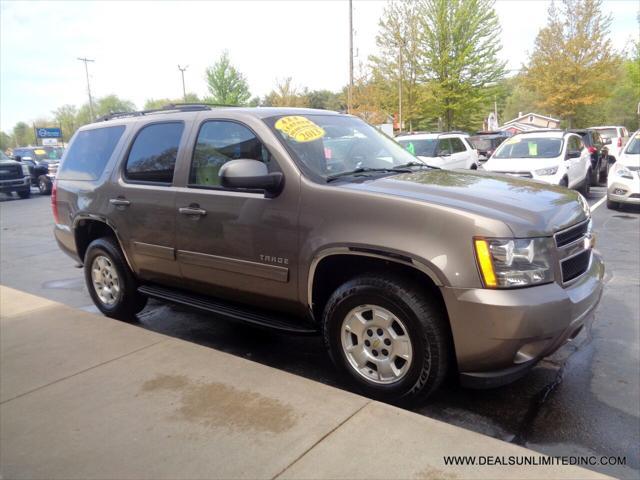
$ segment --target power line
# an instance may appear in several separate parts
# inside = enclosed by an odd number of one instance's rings
[[[178,64],[178,69],[180,70],[182,78],[183,94],[184,101],[187,102],[186,92],[185,83],[184,72],[187,70],[188,66],[189,65],[182,67],[179,65]]]
[[[94,113],[93,102],[91,94],[89,78],[88,71],[88,62],[94,62],[94,60],[92,59],[78,57],[78,60],[84,62],[85,68],[86,77],[87,85],[87,89],[89,101],[89,105],[90,111],[91,119],[93,122],[95,118]]]

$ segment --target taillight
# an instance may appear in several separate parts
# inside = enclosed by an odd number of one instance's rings
[[[593,154],[597,152],[597,149],[595,147],[591,146],[586,149],[588,150],[590,154]]]
[[[58,224],[59,222],[58,210],[57,201],[57,178],[53,183],[51,193],[51,206],[54,219],[55,223]]]
[[[622,137],[618,137],[617,142],[617,147],[622,147]]]

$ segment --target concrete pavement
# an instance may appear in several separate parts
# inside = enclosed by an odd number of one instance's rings
[[[218,351],[176,339],[0,286],[0,477],[5,478],[281,478],[604,478],[598,473],[571,466],[445,466],[443,455],[541,456],[535,452]]]

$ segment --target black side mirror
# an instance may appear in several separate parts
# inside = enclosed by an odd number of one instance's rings
[[[571,151],[567,152],[566,158],[569,159],[576,158],[580,158],[581,154],[581,152],[577,150],[573,151]]]
[[[263,190],[273,196],[281,191],[283,183],[284,177],[282,173],[278,172],[269,173],[266,165],[262,162],[256,160],[246,159],[240,159],[227,162],[220,168],[219,173],[221,181],[221,185],[226,188],[238,188],[256,190]]]

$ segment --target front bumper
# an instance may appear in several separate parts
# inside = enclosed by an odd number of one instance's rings
[[[617,176],[613,176],[613,171],[608,183],[607,194],[608,200],[621,203],[640,204],[640,172],[633,172],[633,179],[624,178]]]
[[[30,188],[30,176],[26,176],[18,179],[4,180],[0,180],[0,192],[11,192],[25,189]]]
[[[603,288],[604,264],[600,255],[594,249],[589,269],[576,281],[566,288],[554,283],[528,288],[503,290],[442,288],[442,290],[451,325],[458,367],[463,385],[474,387],[493,387],[514,381],[528,371],[542,358],[551,354],[568,341],[574,338],[591,318],[601,296]]]

